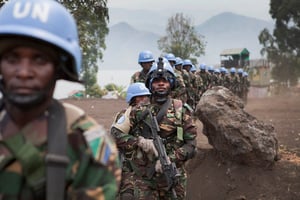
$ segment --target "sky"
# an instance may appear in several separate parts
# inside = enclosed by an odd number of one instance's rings
[[[269,14],[269,8],[270,0],[176,0],[113,0],[108,0],[108,8],[120,8],[136,10],[138,9],[155,10],[160,10],[164,12],[174,13],[179,12],[188,12],[195,16],[195,23],[200,23],[213,16],[223,12],[230,12],[269,21],[271,18]],[[200,18],[197,16],[201,16]]]

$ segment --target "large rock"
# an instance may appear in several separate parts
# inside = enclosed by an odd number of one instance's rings
[[[244,105],[241,99],[236,96],[225,87],[218,86],[206,91],[201,98],[196,108],[195,114],[203,124],[203,132],[208,138],[209,143],[221,154],[223,158],[229,159],[236,162],[252,166],[270,167],[278,157],[278,143],[273,126],[260,121],[243,110]]]

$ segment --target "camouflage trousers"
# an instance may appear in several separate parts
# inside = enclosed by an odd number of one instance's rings
[[[172,192],[166,190],[166,184],[165,177],[161,174],[155,174],[153,178],[150,179],[146,177],[137,175],[133,172],[126,172],[122,171],[122,178],[120,188],[120,200],[126,199],[139,200],[173,200],[174,198]],[[176,200],[184,200],[186,197],[186,174],[185,172],[181,174],[178,183],[174,188],[177,196]],[[128,198],[128,194],[125,193],[130,193],[131,198]],[[180,168],[179,171],[183,171]]]

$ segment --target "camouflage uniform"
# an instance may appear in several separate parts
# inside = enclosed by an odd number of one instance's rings
[[[182,73],[183,80],[185,85],[186,93],[186,99],[185,103],[188,103],[191,107],[193,104],[193,99],[192,86],[193,88],[192,82],[192,78],[189,72],[187,72],[184,68],[181,73]]]
[[[188,83],[187,92],[188,100],[187,102],[194,110],[196,106],[198,101],[200,100],[201,94],[201,90],[203,86],[203,83],[201,77],[191,72],[188,72],[184,70],[184,71],[187,75],[188,78],[189,76]]]
[[[119,114],[117,117],[115,122],[112,127],[111,132],[116,139],[117,146],[124,156],[122,171],[122,177],[120,191],[122,193],[130,191],[134,195],[134,199],[144,200],[171,199],[171,192],[166,190],[166,181],[164,175],[159,173],[155,172],[154,165],[157,159],[153,154],[145,153],[137,144],[139,136],[147,137],[149,133],[148,128],[142,120],[143,113],[146,109],[150,109],[155,116],[161,108],[155,104],[143,105],[145,106],[132,107],[124,114]],[[165,147],[168,155],[172,162],[175,162],[180,174],[179,182],[175,187],[178,199],[185,199],[186,193],[186,172],[184,164],[187,160],[192,158],[195,153],[196,137],[196,128],[191,117],[190,111],[186,106],[182,105],[182,101],[178,100],[172,99],[166,114],[161,121],[159,126],[160,130],[159,134],[165,141]],[[144,120],[148,121],[149,116],[147,115]]]
[[[228,76],[229,80],[229,90],[230,90],[236,95],[238,94],[238,90],[239,86],[240,82],[239,84],[239,79],[237,75],[236,74],[232,74],[232,73]]]
[[[195,74],[199,76],[200,76],[203,84],[202,83],[203,87],[202,85],[201,95],[208,89],[210,82],[209,77],[209,73],[205,71],[200,70],[200,71]]]
[[[226,75],[227,77],[226,73],[221,72],[220,77],[219,75],[220,81],[220,85],[226,87],[225,84],[226,86]]]
[[[145,82],[147,76],[147,73],[142,70],[140,71],[138,71],[134,73],[131,77],[130,84],[138,82],[146,83]]]
[[[188,101],[187,100],[186,87],[182,72],[178,70],[175,69],[174,71],[176,76],[176,88],[171,92],[171,96],[172,98],[182,100],[184,102]]]
[[[121,173],[116,146],[112,139],[97,122],[85,114],[84,111],[70,104],[64,104],[66,114],[67,132],[67,155],[70,161],[66,168],[66,183],[67,199],[86,199],[90,200],[103,199],[115,199],[121,177]],[[1,130],[0,137],[0,152],[1,156],[0,163],[0,199],[4,200],[8,199],[13,200],[22,199],[26,200],[35,199],[45,199],[45,191],[46,181],[45,172],[38,176],[35,169],[40,169],[42,170],[46,168],[45,157],[47,146],[47,125],[49,119],[47,111],[29,124],[28,124],[19,131],[11,131],[11,119],[3,108],[1,112],[0,125]],[[32,182],[33,178],[42,182]]]
[[[250,82],[247,76],[243,76],[242,79],[241,83],[242,85],[243,91],[242,98],[246,105],[247,101],[247,98],[249,90],[250,84]]]
[[[242,73],[238,73],[238,77],[237,75],[238,80],[237,93],[236,91],[238,98],[239,96],[242,100],[243,98],[244,94],[245,90],[244,92],[244,87],[243,83],[244,85],[243,81],[244,82],[243,78]]]
[[[220,74],[218,73],[213,73],[211,76],[211,86],[220,86],[221,84]]]
[[[194,84],[193,82],[194,88],[193,86],[194,92],[195,101],[194,103],[194,107],[195,109],[199,101],[202,94],[202,91],[204,86],[203,81],[199,75],[195,73],[193,74],[194,78]]]
[[[231,82],[230,75],[229,74],[225,74],[223,77],[223,86],[229,89],[230,91],[231,86]]]

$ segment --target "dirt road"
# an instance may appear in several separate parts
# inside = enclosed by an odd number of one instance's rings
[[[270,169],[265,169],[242,166],[227,162],[221,162],[217,155],[207,142],[206,138],[201,133],[201,123],[199,122],[199,130],[198,144],[199,152],[195,158],[189,162],[187,166],[189,177],[188,176],[187,195],[189,200],[300,200],[300,96],[294,95],[259,99],[249,99],[248,103],[245,108],[248,113],[265,122],[274,125],[279,142],[281,159]],[[92,116],[107,129],[109,129],[115,114],[127,105],[124,100],[87,99],[83,100],[65,99],[64,101],[72,103],[81,107],[86,110],[86,112]]]

